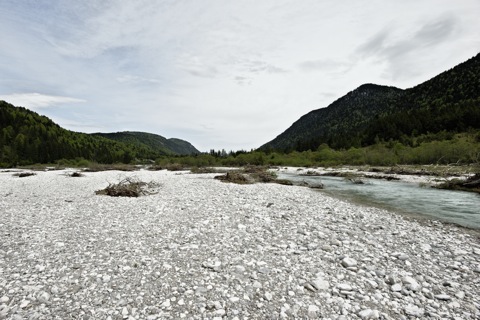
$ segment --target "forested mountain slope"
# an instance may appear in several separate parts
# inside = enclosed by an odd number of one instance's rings
[[[173,138],[168,139],[162,136],[144,132],[136,132],[124,131],[126,132],[108,133],[97,133],[93,134],[117,141],[128,143],[141,147],[150,148],[154,150],[159,150],[167,154],[175,154],[182,155],[197,154],[201,152],[191,144],[184,140]]]
[[[261,146],[260,150],[300,151],[307,150],[315,150],[320,144],[325,143],[334,148],[344,148],[366,146],[373,144],[378,141],[400,140],[406,143],[413,137],[423,134],[445,131],[452,133],[464,132],[470,129],[480,129],[480,53],[467,61],[421,84],[406,90],[369,84],[363,85],[334,102],[326,108],[314,110],[297,120],[291,127],[271,141]]]
[[[123,141],[118,141],[97,135],[74,132],[61,127],[48,118],[22,107],[16,107],[4,101],[0,101],[0,167],[39,163],[53,163],[61,159],[71,159],[80,158],[101,163],[110,163],[119,162],[128,163],[135,159],[153,159],[166,154],[181,154],[180,149],[183,153],[188,148],[182,149],[176,146],[180,143],[176,140],[163,148],[158,148],[148,142],[140,143],[142,137],[146,136],[150,138],[157,135],[137,133],[135,142]],[[191,146],[195,150],[188,142],[184,141],[184,145]],[[175,145],[175,150],[170,149],[171,145]]]

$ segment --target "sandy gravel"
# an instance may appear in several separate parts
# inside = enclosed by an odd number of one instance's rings
[[[308,188],[268,184],[242,185],[226,184],[213,179],[214,174],[198,175],[160,171],[86,173],[82,178],[67,177],[64,171],[38,172],[35,176],[20,178],[4,171],[0,175],[0,319],[280,319],[480,319],[480,240],[460,228],[435,222],[420,224],[379,209],[358,206],[332,198]],[[121,180],[127,176],[160,183],[158,194],[136,198],[117,198],[95,195],[94,191]]]

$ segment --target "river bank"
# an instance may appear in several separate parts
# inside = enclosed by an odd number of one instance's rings
[[[359,319],[437,319],[441,318],[474,319],[480,317],[480,242],[478,237],[454,226],[433,221],[420,223],[381,209],[355,205],[303,187],[268,184],[241,185],[224,183],[214,179],[215,174],[191,174],[187,172],[143,171],[133,172],[86,172],[83,177],[71,177],[68,171],[37,172],[34,176],[20,178],[9,172],[0,172],[0,318],[75,319],[267,319],[290,318]],[[96,195],[94,192],[126,177],[159,183],[158,193],[137,198],[118,198]]]
[[[339,167],[320,167],[316,168],[296,167],[279,167],[273,170],[274,172],[312,176],[316,175],[320,176],[324,175],[331,176],[349,176],[354,177],[403,181],[411,183],[415,183],[424,186],[436,186],[449,181],[456,179],[464,180],[474,175],[476,168],[464,166],[453,167],[443,166],[407,166],[385,167],[353,166],[343,166]]]

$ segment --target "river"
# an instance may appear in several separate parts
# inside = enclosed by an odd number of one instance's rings
[[[480,195],[475,193],[436,189],[428,187],[420,187],[417,183],[362,178],[363,184],[356,184],[344,178],[328,176],[304,176],[288,173],[279,173],[277,178],[295,181],[304,181],[312,183],[321,181],[325,187],[321,191],[338,198],[346,199],[353,202],[380,207],[408,215],[438,219],[438,220],[452,223],[474,229],[480,229]]]

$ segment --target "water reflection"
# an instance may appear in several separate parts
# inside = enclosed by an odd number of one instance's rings
[[[433,217],[442,220],[454,223],[471,228],[480,229],[480,195],[473,193],[458,191],[442,190],[430,188],[423,188],[414,183],[391,181],[372,179],[364,179],[365,184],[356,184],[343,178],[324,176],[320,177],[304,176],[286,173],[280,173],[278,177],[282,179],[297,180],[311,182],[317,182],[321,181],[325,186],[324,192],[328,194],[364,204],[380,206],[388,209],[416,215]]]

